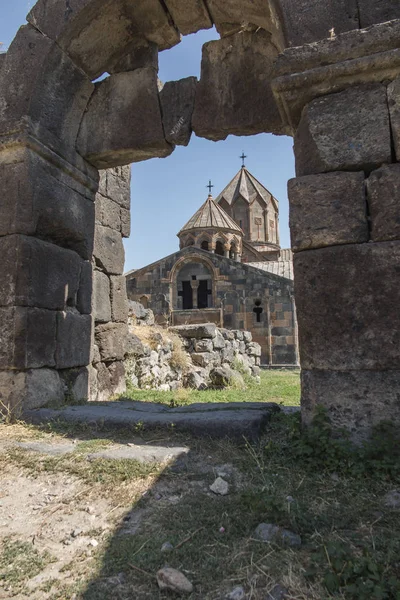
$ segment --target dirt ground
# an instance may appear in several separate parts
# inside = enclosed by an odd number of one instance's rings
[[[159,591],[155,573],[166,565],[181,570],[195,587],[188,600],[226,600],[236,588],[240,588],[235,600],[327,600],[331,598],[350,600],[400,600],[400,496],[392,493],[400,487],[400,470],[388,471],[386,463],[373,463],[382,473],[358,473],[358,463],[351,467],[331,455],[325,463],[319,457],[296,459],[290,449],[296,432],[296,415],[278,417],[258,444],[186,437],[171,431],[116,431],[90,426],[79,427],[58,423],[39,428],[22,424],[0,426],[0,599],[28,600],[165,600],[176,596]],[[301,536],[302,547],[285,547],[256,539],[255,530],[260,523],[274,523]],[[210,485],[220,476],[230,485],[226,497],[211,492]]]

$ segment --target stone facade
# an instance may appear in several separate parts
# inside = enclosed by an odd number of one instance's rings
[[[59,397],[64,380],[71,389],[88,389],[88,369],[94,328],[92,315],[92,264],[94,243],[95,269],[110,277],[111,317],[120,283],[111,281],[122,273],[120,235],[129,228],[126,218],[115,231],[108,223],[94,226],[95,196],[98,190],[99,168],[111,168],[173,152],[173,143],[186,143],[193,125],[198,135],[219,140],[230,134],[244,135],[258,131],[294,135],[298,178],[337,173],[337,181],[351,173],[365,173],[366,189],[368,244],[361,240],[360,207],[346,205],[346,213],[352,216],[347,230],[336,209],[337,191],[331,186],[328,228],[339,222],[338,240],[330,233],[329,244],[320,248],[321,238],[297,201],[302,187],[292,183],[294,212],[291,218],[298,244],[295,261],[296,298],[304,363],[302,401],[305,421],[309,421],[317,404],[326,405],[337,423],[361,432],[385,417],[398,422],[399,372],[395,332],[400,329],[399,317],[392,307],[398,292],[396,208],[391,205],[385,225],[376,199],[397,184],[396,165],[400,160],[400,81],[400,6],[398,0],[330,0],[326,2],[278,0],[149,1],[141,4],[124,0],[80,0],[66,4],[64,0],[38,0],[0,63],[0,121],[1,241],[4,251],[0,307],[2,322],[0,377],[0,400],[6,404],[37,405]],[[204,50],[201,81],[187,90],[166,92],[163,110],[156,79],[156,62],[150,44],[163,51],[179,43],[182,33],[197,31],[214,23],[222,37]],[[107,379],[119,379],[117,334],[124,324],[118,320],[109,322],[107,301],[99,330]],[[178,98],[185,110],[182,117],[167,107],[171,97]],[[316,321],[326,324],[310,329],[308,306],[312,302]],[[370,357],[370,342],[380,349],[379,361]],[[108,295],[106,280],[99,276],[96,285]],[[386,295],[381,294],[381,282],[393,285]],[[327,285],[331,267],[338,285]],[[92,82],[106,71],[112,75],[99,83]],[[104,342],[112,330],[116,344]],[[317,212],[321,210],[321,198],[316,191]],[[169,136],[183,125],[183,135]],[[312,186],[334,185],[328,179]],[[353,316],[340,308],[342,300]],[[107,366],[107,351],[115,366]],[[218,84],[217,94],[207,82]],[[339,341],[336,330],[345,332]]]
[[[262,363],[268,365],[287,364],[292,365],[297,363],[296,322],[292,281],[201,249],[188,247],[144,268],[127,274],[127,289],[129,299],[144,303],[155,312],[156,320],[160,323],[182,324],[207,322],[211,320],[222,327],[229,329],[250,331],[255,342],[259,343],[262,349]],[[184,309],[183,281],[193,282],[190,285],[194,297],[198,297],[198,287],[201,281],[207,282],[207,307],[191,310]]]

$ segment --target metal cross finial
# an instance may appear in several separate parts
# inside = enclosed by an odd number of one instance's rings
[[[206,186],[209,190],[209,195],[212,195],[212,189],[214,186],[213,184],[212,186],[211,180],[209,180],[209,184]]]
[[[246,154],[245,156],[243,151],[242,154],[239,158],[243,159],[242,160],[242,167],[245,167],[245,162],[244,162],[247,157]]]

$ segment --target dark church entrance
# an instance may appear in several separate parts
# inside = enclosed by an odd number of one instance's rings
[[[193,295],[192,291],[191,282],[189,281],[182,281],[182,290],[183,304],[183,308],[184,310],[193,309]]]
[[[198,293],[198,308],[201,309],[208,308],[208,293],[209,295],[208,286],[208,281],[206,280],[202,280],[199,282]]]

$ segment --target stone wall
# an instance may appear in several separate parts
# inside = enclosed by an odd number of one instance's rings
[[[101,172],[99,190],[96,196],[94,248],[93,255],[93,302],[94,340],[92,356],[90,400],[106,400],[112,395],[126,390],[124,359],[126,353],[128,308],[125,279],[123,272],[125,255],[122,239],[130,235],[130,167],[120,167]]]
[[[399,141],[400,7],[398,0],[298,0],[213,0],[203,1],[169,0],[140,3],[123,0],[82,0],[66,4],[64,0],[38,0],[0,62],[0,180],[3,197],[0,206],[0,241],[3,259],[0,281],[1,350],[0,355],[0,400],[5,404],[39,405],[64,395],[64,385],[87,390],[92,336],[92,262],[95,200],[99,170],[172,153],[175,143],[187,143],[192,129],[200,136],[212,139],[263,132],[294,134],[298,178],[318,178],[298,182],[290,192],[296,246],[295,275],[303,364],[303,415],[308,422],[317,404],[327,405],[336,422],[361,432],[385,417],[399,423],[400,367],[397,336],[400,329],[397,297],[399,288],[397,212],[390,200],[398,186]],[[223,38],[204,47],[200,82],[171,85],[160,102],[153,48],[163,50],[178,44],[182,36],[214,24]],[[360,209],[361,190],[342,199],[327,176],[337,172],[335,181],[346,178],[350,172],[367,181],[364,202],[366,217]],[[109,331],[123,326],[117,321],[99,324],[96,336],[105,366],[120,362]],[[313,213],[321,224],[321,191],[325,186],[330,200],[327,204],[327,246],[312,223]],[[97,261],[96,266],[110,278],[119,276],[122,268]],[[302,184],[312,190],[302,210],[296,198]],[[112,227],[101,225],[111,240],[119,243]],[[344,223],[336,207],[342,206],[349,223]],[[112,74],[99,84],[92,83],[105,72]],[[357,176],[351,182],[351,189],[358,188]],[[277,311],[285,316],[284,303]]]
[[[210,387],[225,387],[229,385],[244,386],[243,374],[259,379],[261,347],[253,341],[250,332],[221,329],[212,324],[188,325],[173,327],[166,329],[156,325],[150,315],[139,303],[130,302],[129,334],[128,339],[128,353],[125,360],[128,381],[134,387],[145,389],[173,390],[185,387],[195,389],[206,389]]]

